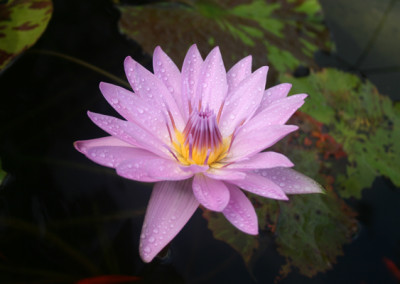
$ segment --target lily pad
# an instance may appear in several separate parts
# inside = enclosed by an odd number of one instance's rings
[[[331,269],[336,261],[337,256],[343,255],[342,248],[343,244],[349,243],[357,230],[356,221],[350,217],[354,215],[347,206],[331,193],[327,195],[302,195],[292,196],[288,203],[280,203],[280,218],[276,228],[276,242],[278,246],[278,252],[285,257],[287,261],[287,265],[283,267],[281,272],[286,276],[291,270],[291,266],[295,267],[305,276],[311,277],[318,273]],[[348,210],[347,214],[342,210]]]
[[[0,4],[0,71],[4,70],[9,65],[11,61],[24,51],[33,46],[43,33],[47,26],[52,14],[53,8],[51,0],[9,0],[4,4]]]
[[[278,252],[287,260],[286,264],[281,267],[281,277],[285,277],[294,267],[302,274],[311,277],[318,273],[331,269],[337,257],[343,254],[342,246],[350,242],[358,229],[355,214],[334,192],[333,187],[336,177],[343,169],[342,165],[346,160],[346,154],[338,143],[328,134],[323,132],[324,128],[322,124],[306,114],[299,112],[292,118],[290,123],[300,125],[301,130],[279,142],[273,149],[286,154],[296,164],[295,169],[320,182],[327,190],[326,194],[296,195],[290,197],[290,202],[284,202],[268,199],[254,195],[249,195],[255,207],[258,216],[261,235],[268,235],[275,240]],[[208,221],[208,225],[215,238],[223,241],[229,244],[239,253],[250,268],[257,258],[269,245],[265,237],[249,236],[237,230],[225,220],[222,214],[217,214],[205,211],[203,215]]]
[[[203,54],[207,54],[212,46],[218,45],[223,51],[225,63],[228,67],[244,56],[251,54],[256,67],[267,64],[272,65],[277,71],[284,71],[295,68],[299,65],[315,66],[313,54],[317,49],[330,49],[329,34],[322,22],[321,8],[317,0],[304,1],[300,0],[285,0],[281,1],[265,0],[197,0],[175,1],[171,0],[156,3],[137,6],[117,5],[121,13],[119,24],[120,31],[139,43],[147,53],[151,54],[157,45],[162,46],[175,62],[182,62],[184,54],[191,44],[196,43]]]
[[[333,69],[326,69],[319,72],[311,73],[309,77],[295,78],[288,76],[282,76],[280,80],[293,83],[292,92],[305,92],[310,96],[302,110],[326,126],[330,135],[340,144],[347,155],[346,172],[337,176],[336,185],[340,190],[339,194],[343,197],[361,197],[362,188],[370,188],[375,177],[383,175],[390,179],[396,186],[400,186],[400,162],[398,158],[400,154],[400,115],[390,98],[380,94],[373,84],[367,80],[361,80],[358,76]]]

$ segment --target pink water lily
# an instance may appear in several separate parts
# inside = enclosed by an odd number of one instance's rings
[[[287,194],[297,194],[322,192],[320,186],[309,178],[291,169],[293,163],[282,154],[270,151],[261,152],[295,130],[298,126],[284,125],[290,117],[304,102],[305,93],[287,97],[291,84],[281,84],[264,91],[268,67],[262,67],[252,73],[250,56],[243,58],[226,73],[219,47],[213,48],[204,61],[195,44],[187,52],[181,72],[159,46],[155,49],[153,57],[154,75],[128,56],[124,62],[126,75],[134,93],[123,88],[107,83],[100,83],[100,89],[105,98],[125,120],[88,111],[89,119],[112,136],[75,142],[76,149],[98,164],[115,168],[119,176],[143,182],[156,182],[148,206],[141,234],[139,250],[142,260],[149,263],[178,233],[188,221],[200,204],[209,210],[221,212],[237,229],[252,235],[258,234],[258,223],[254,207],[241,189],[267,198],[287,200]]]

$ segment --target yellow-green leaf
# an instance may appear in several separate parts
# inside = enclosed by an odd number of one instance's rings
[[[35,44],[46,28],[51,17],[53,8],[51,0],[11,0],[4,4],[0,4],[0,72],[6,68],[14,58]]]
[[[191,44],[196,43],[204,56],[210,50],[211,46],[218,45],[223,51],[225,63],[228,67],[238,60],[247,55],[252,54],[255,67],[270,64],[278,71],[285,71],[295,68],[301,64],[314,67],[313,53],[319,49],[330,49],[329,35],[322,21],[321,7],[316,0],[285,0],[281,1],[263,0],[193,0],[180,1],[166,0],[158,3],[134,6],[117,4],[121,14],[119,25],[121,32],[141,44],[145,51],[151,54],[156,46],[160,45],[171,57],[176,62],[182,62],[184,54]]]
[[[282,76],[280,80],[293,83],[292,93],[308,93],[309,97],[302,110],[325,125],[329,130],[329,134],[342,146],[347,155],[346,171],[337,177],[336,184],[342,197],[361,197],[361,189],[370,187],[376,176],[383,175],[390,179],[396,186],[400,186],[400,159],[400,146],[398,142],[400,138],[400,114],[388,96],[381,95],[371,82],[361,80],[358,76],[333,69],[325,69],[320,72],[316,72],[307,77],[295,78],[288,76]]]

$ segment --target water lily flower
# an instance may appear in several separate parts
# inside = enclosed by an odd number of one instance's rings
[[[262,67],[252,73],[251,56],[245,57],[226,72],[219,48],[214,48],[204,60],[194,44],[187,53],[181,71],[158,46],[153,53],[153,74],[128,56],[124,63],[127,78],[134,92],[108,83],[100,83],[100,89],[106,100],[124,119],[88,112],[90,119],[111,136],[75,142],[76,149],[98,164],[114,168],[119,176],[142,182],[155,182],[143,224],[139,249],[142,260],[149,263],[180,231],[200,205],[209,210],[220,212],[238,229],[248,234],[258,235],[258,222],[254,207],[242,190],[268,198],[280,200],[288,200],[287,194],[321,193],[321,187],[311,179],[291,169],[293,163],[283,155],[274,151],[261,152],[299,127],[285,124],[290,117],[304,102],[305,94],[287,96],[291,84],[281,84],[265,90],[268,67]]]

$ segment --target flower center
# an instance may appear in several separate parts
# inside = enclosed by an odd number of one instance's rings
[[[186,165],[196,164],[199,165],[210,165],[214,164],[225,157],[227,154],[229,146],[229,141],[224,141],[224,140],[219,130],[216,117],[213,111],[207,109],[203,111],[192,111],[191,115],[182,133],[176,130],[175,131],[177,142],[173,142],[174,149],[178,155],[177,156],[180,162]]]

